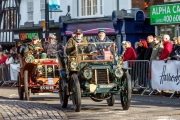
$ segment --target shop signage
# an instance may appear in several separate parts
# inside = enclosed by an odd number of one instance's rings
[[[60,0],[49,0],[49,11],[56,11],[60,10]]]
[[[20,33],[20,40],[31,39],[33,39],[31,38],[35,36],[39,37],[39,34],[37,33]]]
[[[180,23],[180,3],[175,3],[177,4],[167,4],[161,5],[151,6],[150,9],[150,20],[151,24],[169,24]]]

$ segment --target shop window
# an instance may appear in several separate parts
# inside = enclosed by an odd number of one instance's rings
[[[80,8],[80,10],[77,10],[81,13],[80,14],[79,13],[80,17],[95,17],[102,16],[103,14],[103,1],[101,0],[80,0],[79,4]]]
[[[33,2],[27,2],[27,8],[28,20],[32,21],[33,19]]]
[[[163,26],[158,26],[158,32],[160,33],[158,33],[161,38],[163,38],[164,33],[165,34],[168,34],[168,36],[169,34],[171,41],[173,37],[177,36],[176,33],[175,28],[176,30],[176,26],[174,25],[161,25]]]

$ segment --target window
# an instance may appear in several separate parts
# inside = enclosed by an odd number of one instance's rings
[[[98,16],[102,16],[103,14],[103,3],[102,2],[104,1],[100,0],[80,0],[80,3],[79,3],[81,7],[80,11],[79,9],[80,14],[81,12],[80,17],[87,17],[96,16],[94,17]]]
[[[28,20],[33,20],[33,2],[27,2],[27,8]]]
[[[40,0],[40,7],[41,15],[41,19],[45,19],[45,0]]]
[[[45,20],[45,0],[40,0],[40,4],[41,18],[43,20]],[[49,18],[52,19],[52,12],[49,12]]]

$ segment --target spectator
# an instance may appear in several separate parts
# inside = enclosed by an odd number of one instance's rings
[[[163,47],[162,43],[161,42],[159,37],[157,36],[155,36],[154,39],[155,46],[153,48],[152,53],[150,59],[150,61],[154,60],[158,60],[161,54]]]
[[[140,42],[135,42],[134,46],[135,44],[134,48],[135,46],[135,52],[138,53],[139,53],[139,48],[138,50]]]
[[[172,40],[173,44],[173,49],[177,46],[178,42],[177,43],[178,38],[176,37],[175,37],[172,39],[173,41]]]
[[[170,54],[167,58],[167,59],[164,60],[179,60],[180,58],[179,54],[180,56],[180,36],[177,38],[178,37],[173,38],[176,40],[177,39],[177,44],[175,44],[173,48],[171,53]]]
[[[59,50],[63,51],[63,47],[64,48],[62,44],[56,42],[58,41],[54,40],[56,39],[56,36],[52,34],[50,34],[49,37],[49,41],[44,43],[43,48],[44,46],[44,50],[47,54],[47,57],[50,58],[56,58],[56,52]]]
[[[138,48],[139,50],[138,51],[136,60],[144,60],[145,56],[144,58],[145,54],[145,53],[148,47],[147,44],[146,40],[142,39],[141,39],[139,43],[139,47]]]
[[[159,59],[162,60],[166,59],[169,55],[171,52],[173,47],[170,41],[170,36],[168,34],[164,34],[163,39],[163,45],[164,47],[162,51]]]
[[[12,53],[11,55],[8,51],[6,54],[7,56],[7,60],[6,58],[5,64],[8,65],[14,63],[14,59],[12,55]]]
[[[13,59],[14,62],[17,61],[18,57],[18,55],[15,47],[12,47],[11,51],[12,49],[11,55]]]
[[[126,50],[123,55],[123,61],[131,60],[135,60],[136,58],[137,57],[135,52],[131,45],[131,42],[130,41],[126,41],[125,44],[125,48]]]
[[[3,52],[2,54],[2,58],[0,59],[0,63],[2,66],[2,68],[4,72],[2,76],[4,79],[4,81],[8,81],[9,79],[8,68],[6,64],[5,66],[5,64],[7,57],[7,53],[6,55],[7,51],[6,50],[6,53]]]
[[[148,48],[147,48],[144,56],[144,60],[150,60],[150,59],[152,52],[153,49],[155,45],[154,42],[154,37],[151,35],[150,34],[147,38]]]
[[[125,45],[126,41],[123,41],[121,45],[123,49],[123,51],[121,55],[123,56],[126,50],[126,49]]]

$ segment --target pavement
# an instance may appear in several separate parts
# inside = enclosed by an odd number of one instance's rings
[[[37,120],[47,119],[60,120],[68,120],[67,116],[60,110],[52,107],[44,103],[39,103],[35,101],[25,101],[17,100],[17,88],[11,87],[0,87],[0,120]],[[15,98],[16,96],[16,100]]]

